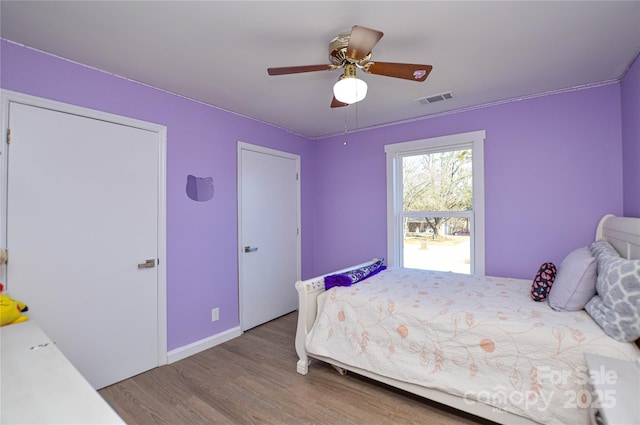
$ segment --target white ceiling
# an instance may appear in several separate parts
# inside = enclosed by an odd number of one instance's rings
[[[427,1],[280,2],[264,1],[13,1],[1,0],[1,37],[68,59],[265,122],[311,138],[343,133],[346,119],[348,129],[372,127],[450,111],[620,79],[640,50],[640,1],[495,2]],[[366,100],[345,108],[330,108],[333,85],[341,73],[337,70],[268,77],[267,67],[328,64],[328,42],[338,34],[348,33],[354,24],[384,31],[384,36],[374,48],[372,60],[429,64],[435,68],[424,83],[361,73],[357,74],[370,85]],[[452,90],[455,99],[423,106],[416,99]]]

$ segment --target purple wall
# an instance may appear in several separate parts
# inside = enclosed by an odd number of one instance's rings
[[[238,324],[236,145],[238,140],[302,155],[302,272],[304,278],[386,254],[386,215],[385,144],[486,129],[485,164],[487,274],[532,278],[542,261],[560,262],[571,249],[590,243],[597,222],[604,213],[623,214],[621,99],[619,84],[526,100],[352,134],[346,147],[341,136],[313,142],[261,123],[6,42],[0,42],[1,63],[0,84],[3,88],[161,124],[168,127],[167,184],[168,349],[174,349],[230,329]],[[191,201],[185,194],[186,175],[213,176],[216,192],[212,201],[201,203]],[[638,97],[625,94],[638,88],[638,64],[624,80],[625,106],[632,110],[624,116],[638,117]],[[638,150],[638,126],[625,120],[625,156]],[[625,183],[639,180],[635,161],[625,176]],[[636,195],[637,186],[625,187],[625,208]],[[210,323],[210,308],[220,306],[221,321]]]
[[[319,141],[315,155],[318,161],[315,181],[316,205],[316,273],[322,273],[386,254],[386,219],[385,144],[486,129],[485,156],[486,243],[486,274],[532,279],[541,263],[551,261],[557,264],[573,249],[590,243],[599,219],[606,213],[622,214],[622,189],[620,107],[620,88],[618,83],[595,88],[536,98],[352,134],[348,146],[343,146],[342,136]]]
[[[1,45],[1,88],[11,90],[165,125],[168,129],[167,158],[167,242],[168,346],[169,351],[238,326],[237,219],[236,144],[239,140],[301,155],[301,168],[307,169],[314,143],[271,126],[81,66],[3,41]],[[212,176],[215,187],[215,197],[210,202],[194,202],[186,196],[185,190],[187,174],[205,177]],[[313,193],[309,188],[313,173],[305,172],[302,176],[301,188],[302,192],[303,228],[313,229],[312,216],[304,211],[313,211]],[[313,252],[313,231],[303,232],[302,252]],[[313,270],[313,256],[303,255],[303,277],[310,277]],[[210,309],[220,306],[220,320],[213,324],[210,319]]]
[[[640,56],[638,56],[632,66],[626,74],[621,83],[622,101],[622,129],[623,151],[623,166],[624,216],[631,216],[640,217]]]

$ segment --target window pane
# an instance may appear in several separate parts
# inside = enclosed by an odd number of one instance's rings
[[[404,232],[404,262],[403,267],[421,269],[434,270],[470,274],[471,252],[470,222],[469,218],[451,217],[405,217],[403,226]]]
[[[472,209],[472,149],[467,149],[432,153],[402,157],[403,181],[403,211],[468,211]]]

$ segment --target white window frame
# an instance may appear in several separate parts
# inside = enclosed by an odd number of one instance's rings
[[[473,204],[472,230],[471,275],[485,275],[485,229],[484,176],[484,143],[486,136],[486,130],[477,131],[385,145],[387,185],[387,265],[393,267],[402,267],[403,249],[403,218],[402,211],[403,205],[402,174],[402,157],[445,150],[472,148]],[[439,212],[439,216],[447,215]]]

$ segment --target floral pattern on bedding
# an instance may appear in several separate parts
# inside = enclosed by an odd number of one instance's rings
[[[592,396],[586,391],[587,373],[583,353],[588,352],[633,360],[639,351],[632,344],[618,342],[608,337],[585,311],[557,312],[546,304],[532,301],[529,295],[531,284],[528,280],[485,277],[397,268],[391,268],[351,287],[335,287],[321,294],[318,300],[318,317],[306,340],[308,353],[332,358],[343,363],[399,380],[438,389],[461,396],[470,404],[480,401],[543,423],[588,423],[588,409]]]

